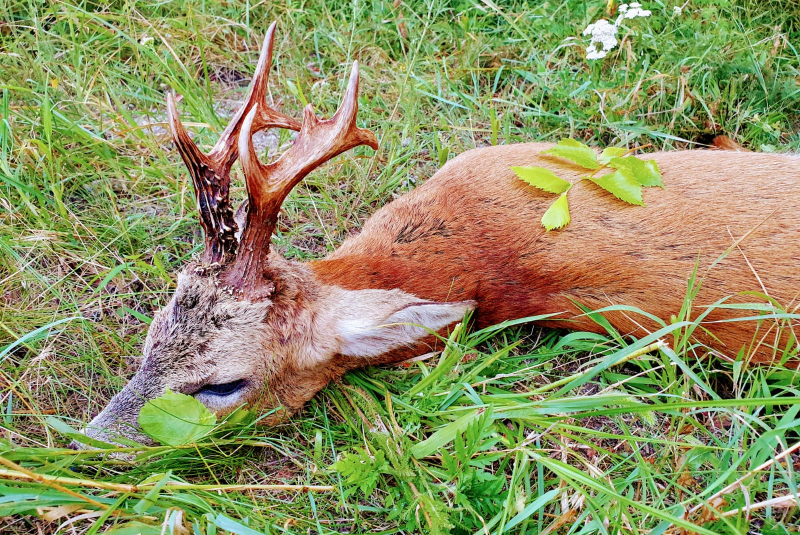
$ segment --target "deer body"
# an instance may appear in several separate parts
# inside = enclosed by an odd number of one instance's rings
[[[265,106],[265,98],[275,24],[269,29],[248,97],[209,154],[202,153],[181,125],[173,97],[167,96],[172,138],[192,177],[205,236],[204,257],[184,267],[171,301],[152,318],[141,368],[131,381],[87,427],[86,435],[109,441],[119,434],[148,443],[137,429],[137,417],[143,404],[168,389],[194,396],[221,416],[243,405],[278,410],[268,423],[296,411],[326,384],[348,370],[373,363],[395,362],[430,350],[437,341],[430,331],[444,333],[472,309],[477,327],[537,314],[562,313],[543,325],[598,330],[598,326],[580,315],[576,302],[595,310],[612,304],[633,306],[666,320],[680,311],[695,264],[704,285],[693,306],[710,305],[721,298],[749,290],[766,294],[746,301],[769,299],[790,309],[796,306],[800,284],[800,158],[732,152],[690,151],[645,155],[658,161],[666,188],[647,190],[644,208],[625,205],[590,183],[580,184],[569,193],[573,222],[562,231],[544,232],[538,221],[554,198],[516,179],[510,167],[538,165],[576,183],[584,173],[566,161],[539,155],[550,145],[524,144],[472,150],[452,160],[424,185],[379,210],[361,230],[327,258],[306,264],[285,260],[269,245],[282,201],[299,181],[324,161],[361,144],[377,149],[376,137],[356,126],[358,69],[355,63],[341,107],[330,120],[319,120],[307,106],[301,123]],[[697,337],[709,349],[731,358],[743,347],[756,360],[769,360],[786,337],[768,329],[757,335],[755,322],[713,323],[744,314],[739,310],[718,310],[708,316],[707,333]],[[271,126],[300,130],[292,147],[272,164],[260,163],[252,144],[252,133]],[[245,176],[249,202],[241,235],[229,199],[230,168],[238,158]],[[620,333],[642,335],[657,328],[655,322],[614,311],[607,318]]]
[[[588,318],[571,318],[579,312],[572,300],[596,310],[611,305],[632,305],[666,320],[679,313],[696,262],[703,285],[694,305],[710,305],[721,298],[746,291],[762,291],[788,307],[800,297],[800,158],[794,156],[699,150],[649,154],[641,157],[658,161],[666,187],[645,192],[646,207],[629,206],[586,181],[570,191],[572,223],[560,231],[546,232],[538,222],[554,197],[520,181],[509,167],[534,165],[548,168],[574,183],[586,172],[564,160],[540,155],[550,144],[531,143],[471,150],[452,160],[426,183],[379,210],[368,220],[360,234],[348,239],[326,259],[310,265],[321,282],[348,288],[397,288],[431,301],[475,300],[475,326],[482,327],[521,317],[565,311],[557,320],[541,322],[544,326],[599,331],[603,329]],[[754,323],[722,323],[708,328],[720,338],[712,347],[730,358],[754,338]],[[620,311],[606,314],[619,332],[641,336],[656,325],[637,316],[636,323]],[[763,361],[772,355],[763,347],[755,356]],[[708,316],[709,322],[728,317],[719,311]],[[710,270],[710,266],[732,246],[733,250]]]

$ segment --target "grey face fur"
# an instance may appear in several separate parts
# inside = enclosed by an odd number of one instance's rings
[[[350,290],[319,284],[308,268],[273,254],[269,261],[276,289],[271,298],[255,302],[236,296],[219,282],[217,277],[190,264],[179,277],[176,292],[166,307],[155,315],[146,339],[142,366],[130,382],[84,430],[87,436],[108,442],[121,435],[145,444],[153,442],[138,431],[138,413],[146,402],[169,390],[194,396],[220,417],[244,405],[264,411],[280,408],[273,416],[263,419],[262,423],[274,423],[297,410],[331,380],[354,368],[379,361],[385,353],[411,344],[459,320],[474,307],[474,302],[437,303],[424,301],[399,290]]]
[[[180,276],[176,293],[166,307],[155,315],[146,339],[142,366],[134,378],[86,428],[87,435],[103,440],[113,440],[114,431],[141,442],[148,442],[147,438],[135,431],[139,411],[146,401],[159,396],[169,390],[195,396],[214,412],[223,415],[261,396],[269,369],[274,369],[276,362],[265,354],[264,341],[268,333],[267,317],[273,304],[270,300],[254,303],[237,299],[216,285],[214,278],[185,272]],[[240,388],[226,395],[208,393],[207,386],[234,383],[242,380]]]

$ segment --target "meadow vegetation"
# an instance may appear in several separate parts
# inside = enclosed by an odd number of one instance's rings
[[[644,2],[653,14],[619,30],[620,45],[601,60],[586,60],[583,29],[615,8],[603,0],[465,0],[111,1],[6,0],[0,4],[0,466],[0,533],[155,534],[358,533],[781,533],[798,532],[800,374],[781,365],[750,367],[745,350],[734,363],[709,355],[687,341],[703,309],[691,305],[702,272],[687,282],[687,303],[654,334],[636,341],[608,327],[605,335],[540,330],[520,321],[479,332],[457,329],[443,354],[405,366],[359,370],[316,396],[304,411],[277,428],[259,427],[253,415],[225,423],[194,445],[118,448],[135,460],[66,449],[70,434],[97,413],[136,370],[150,317],[170,296],[178,269],[203,246],[190,182],[165,130],[165,93],[176,90],[183,118],[202,147],[211,146],[246,89],[267,25],[279,21],[270,97],[285,113],[297,117],[308,101],[324,116],[335,111],[353,59],[361,61],[360,126],[374,130],[382,146],[377,153],[361,148],[312,173],[286,201],[275,241],[290,259],[312,259],[331,251],[379,207],[427,180],[449,158],[472,147],[572,137],[595,147],[652,145],[652,149],[701,148],[720,132],[757,151],[800,150],[800,4],[775,0],[664,0]],[[281,151],[290,140],[287,131],[258,137],[262,150]],[[800,315],[768,306],[758,312],[795,324]],[[245,197],[240,180],[234,195]]]

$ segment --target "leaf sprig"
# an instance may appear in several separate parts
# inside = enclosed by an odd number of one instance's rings
[[[216,416],[208,410],[206,406],[192,396],[167,390],[163,395],[147,402],[142,408],[138,417],[139,426],[144,433],[163,444],[174,446],[193,443],[208,435],[213,429],[217,422]]]
[[[580,178],[594,183],[624,202],[635,205],[644,205],[642,191],[643,187],[664,187],[659,168],[655,160],[643,160],[630,154],[634,149],[611,147],[605,149],[599,157],[594,150],[576,140],[568,138],[562,140],[555,146],[541,153],[565,159],[591,172],[590,174]],[[542,167],[512,167],[511,170],[522,180],[546,192],[560,195],[542,216],[541,222],[545,229],[552,230],[563,228],[571,222],[567,195],[574,184],[558,176],[550,170]],[[608,173],[597,176],[603,170],[614,170]]]

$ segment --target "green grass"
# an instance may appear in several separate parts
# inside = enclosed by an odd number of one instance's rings
[[[8,0],[0,5],[0,453],[6,462],[51,479],[71,478],[56,486],[0,475],[0,533],[163,533],[266,533],[396,532],[511,533],[797,533],[798,451],[775,458],[799,442],[800,374],[777,365],[752,368],[661,346],[628,361],[625,357],[657,340],[542,331],[523,324],[454,336],[444,355],[410,366],[359,371],[328,387],[288,423],[272,430],[245,423],[223,427],[193,448],[145,448],[134,464],[67,450],[62,421],[76,428],[100,410],[136,369],[149,316],[167,301],[178,268],[201,247],[191,186],[164,130],[164,92],[171,87],[183,96],[180,112],[207,148],[226,122],[214,112],[242,98],[269,22],[279,20],[271,93],[285,112],[297,117],[307,99],[324,115],[335,111],[352,59],[362,63],[360,125],[377,132],[380,151],[357,150],[316,171],[288,198],[276,241],[288,257],[319,258],[359,228],[374,210],[429,178],[446,159],[474,146],[574,137],[596,146],[651,143],[658,149],[684,148],[723,132],[756,151],[800,150],[800,7],[782,1],[691,1],[675,16],[676,1],[645,2],[654,16],[631,24],[622,45],[602,62],[586,63],[580,31],[605,13],[606,1],[431,0],[418,2],[320,0],[256,3],[226,1],[74,3]],[[322,492],[258,487],[284,484],[329,486]],[[767,501],[749,514],[715,515]],[[222,493],[202,485],[244,485]]]

